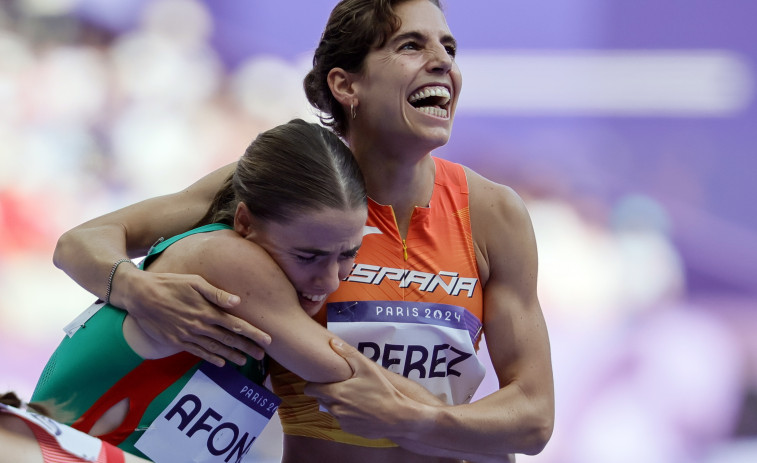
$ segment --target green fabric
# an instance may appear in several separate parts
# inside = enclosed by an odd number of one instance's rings
[[[124,337],[122,327],[126,314],[124,310],[105,304],[70,338],[66,336],[50,358],[41,375],[31,400],[46,405],[54,419],[69,425],[78,419],[103,395],[128,373],[145,361],[130,348]],[[141,434],[168,405],[176,396],[200,365],[200,361],[152,401],[140,421],[140,426],[119,447],[124,450],[145,457],[133,446]],[[168,247],[180,239],[193,234],[232,228],[222,224],[209,224],[160,242],[153,246],[140,267],[146,266]],[[267,360],[259,361],[248,356],[244,367],[236,367],[244,376],[258,384],[262,384],[267,375]],[[145,386],[149,387],[149,378],[145,378]]]
[[[190,235],[220,230],[229,230],[233,229],[231,226],[219,223],[213,223],[201,226],[187,232],[177,235],[165,240],[162,238],[151,247],[146,257],[140,265],[139,267],[143,269],[147,267],[154,259],[168,247],[177,241]]]
[[[66,336],[55,351],[45,367],[32,396],[32,401],[41,403],[48,407],[54,419],[70,425],[94,404],[96,400],[116,383],[123,376],[144,361],[126,343],[121,329],[126,312],[106,304],[93,316],[70,338]]]

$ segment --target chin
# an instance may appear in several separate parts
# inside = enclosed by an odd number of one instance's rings
[[[427,146],[427,151],[431,151],[435,149],[439,148],[445,145],[449,142],[450,136],[450,130],[443,130],[439,129],[425,135],[424,139]]]
[[[316,302],[301,298],[299,303],[308,316],[313,317],[318,314],[322,307],[323,307],[324,301]]]

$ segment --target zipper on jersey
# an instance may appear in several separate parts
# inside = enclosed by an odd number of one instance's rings
[[[395,208],[391,207],[392,216],[394,220],[395,225],[395,229],[402,242],[402,249],[403,253],[404,261],[408,261],[408,252],[407,248],[406,239],[402,238],[399,230],[399,226],[394,209]],[[412,217],[411,220],[412,222]]]

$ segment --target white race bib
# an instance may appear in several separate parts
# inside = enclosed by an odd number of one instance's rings
[[[71,454],[87,461],[96,461],[101,451],[102,443],[99,439],[57,422],[48,417],[27,410],[23,410],[0,403],[0,412],[6,412],[17,416],[32,424],[40,427],[47,433],[54,437],[61,448]]]
[[[134,445],[153,461],[161,463],[178,462],[241,462],[280,404],[280,399],[264,387],[250,381],[228,364],[222,368],[204,362],[171,403],[155,420]]]
[[[485,376],[485,367],[477,357],[473,344],[480,334],[481,322],[463,307],[449,305],[418,302],[388,301],[353,301],[328,304],[328,329],[356,348],[369,358],[391,371],[412,379],[449,404],[468,403]]]

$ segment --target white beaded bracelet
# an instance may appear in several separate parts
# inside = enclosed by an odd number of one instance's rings
[[[109,304],[110,302],[110,297],[112,289],[113,279],[116,271],[119,265],[125,262],[133,262],[128,258],[122,258],[114,263],[109,276],[107,284],[107,289],[104,303]]]

